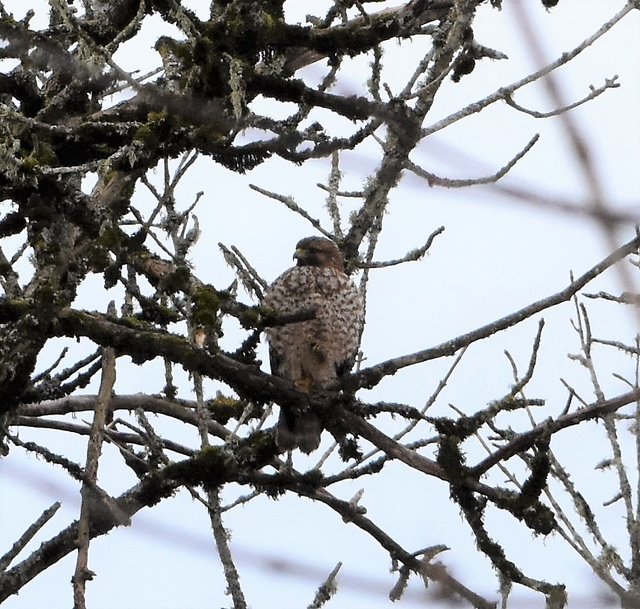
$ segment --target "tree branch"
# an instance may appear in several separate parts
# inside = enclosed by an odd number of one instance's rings
[[[475,478],[481,477],[492,467],[498,463],[507,460],[516,454],[524,452],[533,446],[540,437],[550,436],[558,431],[578,424],[584,421],[600,418],[612,413],[629,404],[640,400],[640,389],[635,389],[631,391],[611,399],[603,401],[598,401],[586,407],[581,408],[572,413],[560,416],[556,419],[548,419],[529,430],[518,434],[514,439],[498,449],[488,457],[470,469],[470,475]]]
[[[569,300],[588,283],[628,255],[636,252],[640,246],[640,237],[636,236],[568,285],[565,289],[533,303],[509,315],[434,347],[385,361],[365,369],[353,375],[344,382],[349,389],[362,388],[371,388],[378,384],[383,377],[394,374],[402,368],[445,356],[453,355],[457,350],[472,343],[490,336],[498,332],[513,326],[538,313]]]

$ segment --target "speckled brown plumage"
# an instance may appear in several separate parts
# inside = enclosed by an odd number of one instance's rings
[[[364,309],[364,304],[355,285],[344,272],[343,258],[335,243],[325,238],[312,237],[301,240],[296,247],[297,265],[286,271],[266,290],[262,305],[271,308],[281,315],[311,310],[316,311],[313,319],[270,328],[266,332],[269,343],[272,373],[291,380],[301,389],[307,391],[335,388],[339,376],[352,367],[357,350]],[[281,450],[290,450],[297,447],[308,453],[317,448],[320,441],[321,427],[317,416],[312,413],[295,415],[286,409],[281,409],[276,439]]]

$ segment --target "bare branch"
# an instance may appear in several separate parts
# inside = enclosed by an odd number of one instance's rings
[[[29,427],[54,430],[82,435],[90,435],[90,427],[61,421],[42,419],[25,416],[17,416],[15,419],[15,424],[21,427]],[[138,433],[132,434],[105,428],[105,436],[106,440],[119,444],[134,444],[142,446],[147,446],[148,442]],[[159,441],[163,448],[185,456],[193,456],[195,451],[182,445],[167,439],[159,438]],[[120,424],[126,426],[130,425],[127,421],[119,421]]]
[[[332,238],[332,236],[329,232],[322,228],[320,221],[312,217],[300,206],[296,203],[292,197],[278,194],[264,189],[250,183],[250,188],[255,191],[272,199],[279,201],[292,211],[296,213],[308,221],[315,229],[328,238]]]
[[[28,528],[12,546],[10,550],[0,557],[0,572],[4,572],[11,563],[24,548],[33,538],[55,514],[62,504],[55,502],[40,515]]]
[[[214,538],[216,543],[218,554],[222,563],[226,580],[228,585],[227,589],[232,598],[234,609],[246,609],[247,605],[240,584],[240,579],[231,552],[228,542],[229,536],[222,522],[220,501],[218,491],[210,490],[208,493],[208,511],[210,516]]]
[[[590,195],[589,206],[602,213],[607,211],[607,199],[604,188],[603,180],[588,142],[584,131],[571,113],[563,113],[560,117],[560,121],[568,140],[570,146],[579,164],[579,168]],[[517,1],[514,6],[518,23],[527,42],[534,56],[541,62],[545,57],[542,45],[538,35],[532,27],[521,0]],[[550,70],[541,81],[554,105],[559,107],[563,105],[564,97],[562,93],[562,88],[554,73]],[[613,251],[617,244],[616,227],[601,221],[600,226],[606,240],[609,251]],[[637,8],[637,4],[629,1],[625,7],[597,31],[604,33],[629,11]],[[627,291],[632,291],[633,284],[627,266],[621,265],[616,269]],[[636,311],[637,317],[640,321],[640,313]]]
[[[263,280],[240,251],[233,245],[231,250],[221,243],[217,244],[222,252],[226,262],[235,270],[242,284],[249,293],[254,295],[260,300],[267,285],[267,282]]]
[[[310,605],[308,605],[307,609],[319,609],[333,597],[337,590],[337,585],[335,581],[339,571],[342,566],[341,561],[334,568],[323,583],[318,589],[314,598]]]
[[[419,261],[428,251],[436,237],[444,232],[445,228],[442,226],[432,232],[425,243],[421,246],[408,252],[403,258],[380,262],[372,261],[360,265],[361,268],[366,268],[370,269],[377,268],[385,268],[409,262]]]
[[[562,114],[582,105],[585,103],[594,99],[606,91],[607,89],[620,87],[620,83],[616,82],[619,76],[615,75],[611,78],[605,79],[605,84],[597,88],[590,86],[591,92],[587,96],[576,102],[548,112],[541,112],[528,109],[516,103],[510,95],[505,96],[505,100],[508,105],[519,111],[534,117],[535,118],[548,118]]]
[[[358,387],[371,387],[376,385],[383,377],[394,373],[404,367],[413,365],[440,357],[454,354],[457,350],[472,343],[492,335],[497,332],[513,326],[518,323],[542,311],[569,300],[581,289],[596,277],[628,255],[636,252],[640,244],[640,237],[636,237],[619,248],[570,284],[564,289],[552,295],[535,302],[511,314],[463,335],[434,347],[386,361],[358,372],[349,379],[348,384]]]
[[[98,467],[104,436],[104,430],[109,410],[109,403],[116,377],[116,360],[114,351],[110,348],[104,348],[102,356],[102,378],[89,439],[87,446],[87,453],[85,469],[85,476],[81,492],[82,500],[77,539],[78,549],[78,555],[74,574],[72,578],[73,587],[74,609],[82,609],[86,608],[85,597],[86,581],[92,579],[95,575],[88,567],[88,556],[89,550],[91,513],[95,508],[96,498],[94,492],[94,488],[97,481]],[[111,301],[109,313],[115,315],[115,303]]]
[[[599,418],[615,412],[621,408],[640,399],[640,389],[635,389],[629,392],[608,400],[599,401],[568,414],[559,417],[555,419],[550,419],[537,425],[530,430],[519,434],[516,438],[496,451],[477,465],[471,468],[470,472],[473,477],[480,477],[496,464],[524,451],[533,446],[538,439],[544,436],[548,436],[562,429],[574,426],[584,421]]]
[[[478,112],[497,101],[505,100],[517,90],[548,75],[553,71],[569,62],[603,36],[617,24],[629,13],[635,9],[634,2],[630,1],[617,13],[590,36],[569,52],[563,53],[561,57],[526,77],[515,82],[464,108],[435,123],[429,127],[422,130],[422,136],[425,137],[441,130],[459,120]]]
[[[420,177],[426,179],[429,186],[441,186],[449,188],[454,187],[464,187],[482,184],[490,184],[496,182],[507,174],[516,164],[520,160],[529,152],[539,139],[539,134],[536,134],[521,151],[517,154],[504,166],[491,176],[479,178],[461,179],[455,179],[443,178],[425,170],[409,160],[407,162],[407,168]]]

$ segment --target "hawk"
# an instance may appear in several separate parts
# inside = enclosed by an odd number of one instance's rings
[[[360,331],[364,315],[364,304],[356,286],[345,273],[343,256],[333,240],[317,237],[308,237],[299,241],[294,254],[297,264],[280,275],[265,292],[261,306],[272,308],[279,316],[307,312],[313,314],[313,318],[268,328],[265,332],[269,343],[271,371],[275,375],[288,379],[303,391],[330,389],[337,387],[339,376],[349,371],[353,365],[358,348]],[[308,454],[319,446],[322,429],[317,415],[310,412],[295,414],[283,406],[280,413],[276,434],[277,446],[284,451],[298,448]]]

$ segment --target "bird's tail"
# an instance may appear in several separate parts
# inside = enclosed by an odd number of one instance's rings
[[[281,408],[278,424],[276,431],[276,443],[279,448],[284,451],[298,448],[304,453],[309,454],[319,447],[322,429],[319,418],[315,414],[311,413],[294,414],[284,408]]]

